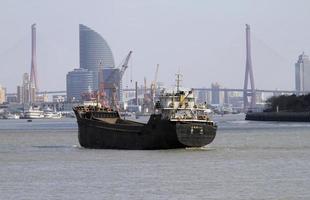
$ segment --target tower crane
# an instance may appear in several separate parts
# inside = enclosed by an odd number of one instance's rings
[[[114,70],[106,79],[104,82],[105,82],[104,87],[104,89],[108,89],[111,90],[112,94],[112,99],[111,106],[113,107],[117,107],[117,101],[119,101],[119,96],[117,99],[116,93],[117,89],[119,89],[117,85],[115,83],[111,83],[111,80],[114,78],[117,70]],[[119,69],[119,75],[119,79],[122,80],[122,78],[125,72],[128,67],[128,63],[132,53],[132,51],[130,51],[121,64],[117,69]]]
[[[120,70],[120,76],[121,80],[123,76],[125,72],[125,71],[128,67],[128,63],[132,53],[132,51],[130,51],[126,57],[124,62]]]

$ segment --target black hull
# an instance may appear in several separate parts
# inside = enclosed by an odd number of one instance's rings
[[[134,150],[169,149],[191,147],[202,147],[212,142],[215,138],[217,126],[212,123],[206,122],[182,122],[178,121],[162,120],[160,115],[151,115],[150,119],[147,124],[138,123],[120,119],[116,117],[117,123],[110,123],[91,117],[85,117],[75,110],[77,118],[79,133],[78,133],[80,145],[85,148],[108,149],[130,149]]]
[[[262,121],[277,121],[296,122],[309,122],[310,120],[310,113],[308,112],[250,112],[246,114],[245,120]]]

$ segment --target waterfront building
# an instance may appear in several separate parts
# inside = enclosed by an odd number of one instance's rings
[[[85,93],[94,91],[93,85],[94,85],[93,81],[94,82],[93,78],[94,74],[93,72],[86,69],[81,68],[79,69],[73,69],[75,70],[69,72],[66,77],[67,99],[70,102],[77,101],[81,101],[82,99],[82,94]]]
[[[229,95],[230,95],[228,91],[226,89],[224,92],[224,104],[229,104],[230,103],[229,100]]]
[[[22,86],[17,86],[17,95],[16,102],[18,103],[22,103],[23,99],[23,93]]]
[[[310,65],[309,56],[304,54],[304,52],[299,56],[298,60],[295,65],[295,87],[296,91],[302,92],[305,91],[310,91]]]
[[[220,104],[221,102],[220,86],[218,83],[212,83],[211,86],[211,104]]]
[[[241,110],[243,109],[243,92],[230,92],[229,95],[229,104],[231,104],[234,109]]]
[[[65,102],[66,100],[66,95],[53,95],[52,98],[52,102]]]
[[[79,27],[79,37],[80,59],[80,68],[88,69],[90,71],[94,72],[93,76],[94,82],[93,89],[98,90],[98,74],[100,69],[107,68],[113,68],[115,67],[113,55],[111,49],[108,44],[105,40],[100,34],[88,27],[84,25],[80,24]]]
[[[44,95],[37,95],[36,98],[36,102],[39,103],[43,103],[48,102],[48,95],[46,94],[42,94]]]
[[[22,97],[21,97],[23,105],[24,104],[29,104],[30,102],[30,78],[28,73],[24,73],[23,78],[23,82],[21,91],[22,93]]]
[[[197,103],[202,103],[207,102],[207,91],[206,90],[202,90],[198,92],[197,97]]]
[[[259,103],[260,104],[264,102],[265,101],[264,96],[262,92],[256,92],[256,103]]]
[[[10,104],[13,103],[19,103],[17,100],[17,96],[15,95],[9,95],[11,96],[6,96],[6,102]]]
[[[211,104],[211,95],[212,97],[211,91],[207,91],[206,96],[207,94],[206,98],[206,102],[209,104]]]
[[[3,88],[0,84],[0,104],[3,104],[6,100],[6,93],[5,88]]]

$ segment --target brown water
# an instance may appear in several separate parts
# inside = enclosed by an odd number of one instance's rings
[[[249,122],[244,120],[242,114],[232,116],[214,117],[220,127],[213,143],[205,148],[152,151],[100,150],[91,150],[80,148],[77,139],[77,127],[74,119],[52,120],[35,120],[30,123],[25,120],[0,120],[0,199],[122,199],[286,199],[310,199],[310,123],[302,123]]]

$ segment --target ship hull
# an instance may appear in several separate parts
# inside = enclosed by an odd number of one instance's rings
[[[120,119],[121,118],[115,119],[118,123],[108,123],[103,120],[92,118],[83,117],[78,111],[74,111],[77,117],[79,131],[78,136],[80,145],[85,148],[108,149],[130,149],[134,150],[169,149],[191,147],[201,147],[210,143],[214,140],[216,133],[216,125],[205,122],[186,122],[165,120],[161,119],[161,115],[151,115],[148,123],[144,124]]]

